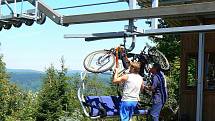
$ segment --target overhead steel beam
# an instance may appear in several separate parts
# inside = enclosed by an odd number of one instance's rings
[[[62,24],[61,19],[62,18],[61,15],[56,12],[51,8],[44,3],[40,1],[37,1],[37,7],[39,11],[43,13],[53,21],[57,24],[61,24],[60,25]]]
[[[166,6],[154,8],[149,8],[130,10],[116,11],[110,12],[106,12],[90,14],[77,15],[65,16],[63,18],[63,23],[66,24],[76,24],[91,23],[106,22],[115,21],[119,21],[133,19],[140,19],[159,18],[172,18],[192,16],[203,16],[208,15],[215,14],[215,2],[207,2],[203,3],[198,3],[182,5]]]
[[[85,38],[85,41],[91,41],[105,39],[117,38],[121,38],[125,36],[128,36],[129,38],[129,34],[125,34],[127,33],[123,31],[119,32],[112,32],[102,33],[88,34],[72,34],[64,35],[64,38]]]
[[[170,34],[184,33],[197,32],[202,32],[215,31],[215,24],[211,24],[213,25],[203,25],[193,26],[177,27],[166,28],[154,29],[145,30],[143,33],[139,34],[136,35],[138,36],[148,36],[155,35]]]
[[[29,3],[36,7],[37,7],[38,11],[43,13],[53,21],[57,24],[61,25],[65,25],[66,24],[62,24],[62,16],[47,5],[40,0],[36,1],[37,0],[27,0]]]
[[[91,41],[104,39],[121,38],[125,36],[126,35],[127,37],[131,37],[132,35],[143,36],[161,35],[166,34],[174,34],[181,33],[198,32],[204,32],[215,31],[215,25],[197,25],[199,26],[194,26],[176,27],[166,28],[154,29],[144,30],[143,33],[130,33],[122,31],[120,32],[111,32],[103,33],[85,34],[70,34],[64,35],[64,38],[85,38],[86,41]]]

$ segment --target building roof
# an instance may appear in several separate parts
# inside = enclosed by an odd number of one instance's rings
[[[173,5],[188,4],[195,3],[208,2],[215,1],[215,0],[159,0],[159,6],[164,6]],[[140,6],[146,7],[150,7],[151,5],[151,0],[137,0]]]
[[[197,15],[194,19],[193,17],[191,18],[186,18],[186,17],[178,19],[179,18],[175,19],[174,18],[172,19],[165,19],[166,22],[171,26],[182,26],[191,24],[194,25],[199,24],[202,20],[202,19],[206,18],[212,20],[210,19],[214,19],[213,21],[215,22],[215,16],[209,16],[205,15],[207,16],[201,16],[200,19]],[[210,2],[215,1],[215,0],[159,0],[159,6],[166,6],[177,5],[188,4],[197,3]],[[139,5],[145,8],[150,7],[151,7],[151,0],[137,0]]]

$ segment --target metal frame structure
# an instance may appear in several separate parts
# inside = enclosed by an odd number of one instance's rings
[[[152,22],[151,25],[152,29],[157,29],[158,27],[158,18],[155,18],[150,21]],[[159,0],[152,0],[152,8],[154,8],[158,7],[159,3]]]
[[[145,12],[143,9],[135,10],[122,11],[105,13],[93,14],[84,15],[80,15],[74,16],[78,19],[64,21],[64,22],[79,23],[77,24],[84,23],[98,22],[115,21],[121,20],[132,18],[158,18],[156,17],[165,18],[170,18],[168,17],[176,18],[184,16],[194,17],[202,15],[209,15],[213,14],[215,9],[213,7],[215,4],[215,2],[211,2],[209,3],[201,3],[189,5],[164,7],[156,8],[151,8],[145,9]],[[203,101],[203,80],[204,72],[203,74],[204,66],[204,51],[205,41],[204,32],[213,31],[215,30],[215,25],[201,25],[197,26],[188,26],[182,27],[162,28],[158,29],[154,26],[155,29],[146,30],[142,30],[144,31],[140,33],[114,32],[104,33],[97,33],[85,35],[66,35],[63,37],[68,38],[73,38],[84,37],[86,41],[91,41],[100,39],[119,38],[123,37],[125,35],[130,36],[134,34],[138,36],[147,36],[154,35],[173,34],[178,33],[195,32],[199,32],[199,38],[198,67],[198,77],[197,100],[196,121],[202,121]],[[85,18],[81,20],[88,20],[86,21],[77,21],[82,19],[81,18]],[[111,19],[106,18],[111,15]],[[92,19],[88,19],[86,18],[91,18],[92,16]],[[117,15],[122,15],[120,16]]]
[[[34,22],[35,21],[39,24],[43,24],[45,22],[46,18],[46,16],[38,10],[37,1],[35,0],[28,0],[31,1],[33,3],[35,3],[34,9],[27,10],[26,12],[22,12],[23,2],[27,0],[0,0],[0,29],[1,31],[3,27],[5,29],[9,29],[13,26],[12,25],[17,28],[21,27],[22,25],[22,23],[24,23],[28,26],[31,26]],[[1,12],[1,7],[2,5],[6,5],[9,10],[10,10],[10,14],[8,15],[2,15]],[[18,13],[17,10],[17,2],[21,2],[21,12]],[[12,7],[10,3],[13,3],[14,7]]]
[[[119,21],[133,19],[143,19],[160,18],[164,19],[165,18],[172,18],[177,19],[177,18],[181,19],[183,17],[195,18],[199,16],[201,17],[203,16],[214,15],[215,11],[214,5],[215,7],[215,2],[206,2],[204,3],[196,3],[192,4],[180,5],[164,6],[155,8],[146,8],[131,10],[127,10],[110,12],[106,12],[90,14],[79,15],[63,16],[63,24],[75,24],[94,23],[102,22]]]
[[[201,16],[199,17],[206,16],[214,16],[215,10],[214,5],[215,7],[215,2],[194,3],[192,4],[178,5],[166,6],[151,8],[147,8],[135,9],[118,11],[108,12],[95,13],[91,14],[73,15],[69,15],[65,16],[58,14],[55,10],[51,8],[40,0],[36,1],[37,0],[26,0],[30,3],[35,6],[37,2],[38,6],[38,10],[42,12],[46,15],[57,24],[62,25],[78,24],[91,23],[106,22],[115,21],[119,21],[133,19],[145,19],[160,18],[164,19],[165,18],[172,18],[177,19],[177,18],[181,19],[181,17],[195,18]],[[193,0],[182,0],[185,2],[191,2],[195,0]],[[157,2],[154,3],[158,4]]]
[[[28,2],[35,6],[38,5],[37,9],[43,13],[47,16],[53,21],[57,24],[66,26],[72,24],[96,23],[101,22],[119,21],[133,19],[146,19],[159,18],[163,18],[161,19],[167,18],[172,19],[170,18],[178,19],[176,18],[181,19],[182,17],[191,18],[202,17],[206,16],[209,17],[213,16],[214,18],[215,10],[215,2],[208,2],[198,3],[179,5],[165,6],[152,8],[148,8],[134,9],[118,11],[108,12],[95,13],[91,14],[73,15],[69,15],[65,16],[58,14],[55,10],[51,8],[40,0],[23,0]],[[182,0],[185,2],[191,2],[196,0]],[[12,2],[14,0],[8,0],[8,2]],[[155,5],[155,6],[159,3],[154,0],[156,4]],[[17,0],[18,3],[22,0]]]
[[[200,32],[199,35],[199,43],[198,58],[198,75],[197,90],[197,101],[196,116],[196,121],[202,121],[202,117],[203,105],[203,86],[204,70],[204,58],[205,42],[205,34],[204,32]]]
[[[197,26],[176,27],[164,28],[155,29],[143,30],[142,32],[138,33],[136,32],[132,33],[123,31],[119,32],[112,32],[102,33],[84,34],[66,34],[65,33],[64,38],[85,38],[85,41],[90,41],[106,39],[117,38],[121,38],[125,36],[130,37],[135,34],[137,37],[146,36],[158,35],[169,34],[189,33],[194,32],[204,32],[215,31],[215,25],[199,25]]]
[[[32,5],[37,6],[38,11],[42,12],[57,24],[67,26],[71,24],[97,23],[102,22],[119,21],[126,20],[130,20],[130,24],[134,19],[150,19],[154,18],[169,19],[178,19],[185,18],[189,19],[204,18],[215,18],[215,2],[211,0],[207,0],[213,2],[208,2],[188,4],[181,5],[165,6],[152,8],[136,9],[119,11],[109,12],[96,13],[92,14],[74,15],[63,16],[59,14],[51,8],[40,1],[32,0],[23,0],[30,2]],[[205,43],[204,32],[213,31],[215,30],[215,25],[200,25],[198,26],[192,26],[178,27],[158,29],[144,30],[139,33],[134,31],[105,33],[100,33],[88,35],[80,36],[69,35],[65,35],[65,38],[78,37],[83,37],[90,41],[91,40],[103,39],[112,38],[118,38],[124,36],[125,34],[128,36],[145,36],[154,35],[171,34],[176,33],[195,32],[199,32],[199,50],[198,59],[199,57],[198,66],[198,81],[197,98],[197,102],[196,121],[202,121],[202,112],[203,90],[203,78],[204,56],[204,45]],[[174,2],[178,1],[180,3],[188,3],[199,0],[174,0]],[[135,3],[136,0],[129,0],[129,2]],[[9,4],[14,0],[8,0]],[[17,0],[18,3],[22,0]]]

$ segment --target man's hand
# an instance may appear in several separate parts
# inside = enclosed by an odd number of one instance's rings
[[[144,86],[145,90],[150,90],[151,88],[151,86],[146,86],[148,85]]]
[[[114,74],[112,82],[118,84],[122,83],[123,82],[128,80],[128,75],[123,75],[119,77],[118,78],[118,73],[119,69],[117,68],[114,69]]]
[[[145,90],[154,92],[155,90],[151,87],[153,86],[144,86]]]

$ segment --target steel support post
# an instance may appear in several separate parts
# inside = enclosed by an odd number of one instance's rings
[[[2,0],[0,0],[0,20],[2,15],[1,13],[3,11],[1,10],[2,8]]]
[[[196,121],[202,121],[203,101],[203,84],[204,68],[204,56],[205,40],[205,34],[204,32],[200,32],[199,35],[199,43],[198,58],[198,75],[197,90],[197,101],[196,116]]]
[[[137,8],[137,1],[135,0],[129,0],[128,5],[129,3],[129,10],[132,10]],[[132,18],[133,19],[129,19],[128,31],[131,32],[133,32],[135,28],[134,21],[136,21]]]
[[[14,1],[14,14],[17,18],[17,3],[16,5],[17,1],[15,0]]]
[[[158,27],[158,18],[154,18],[150,21],[152,22],[151,27],[153,29],[157,29]],[[152,0],[152,8],[158,7],[159,1],[157,0]]]

